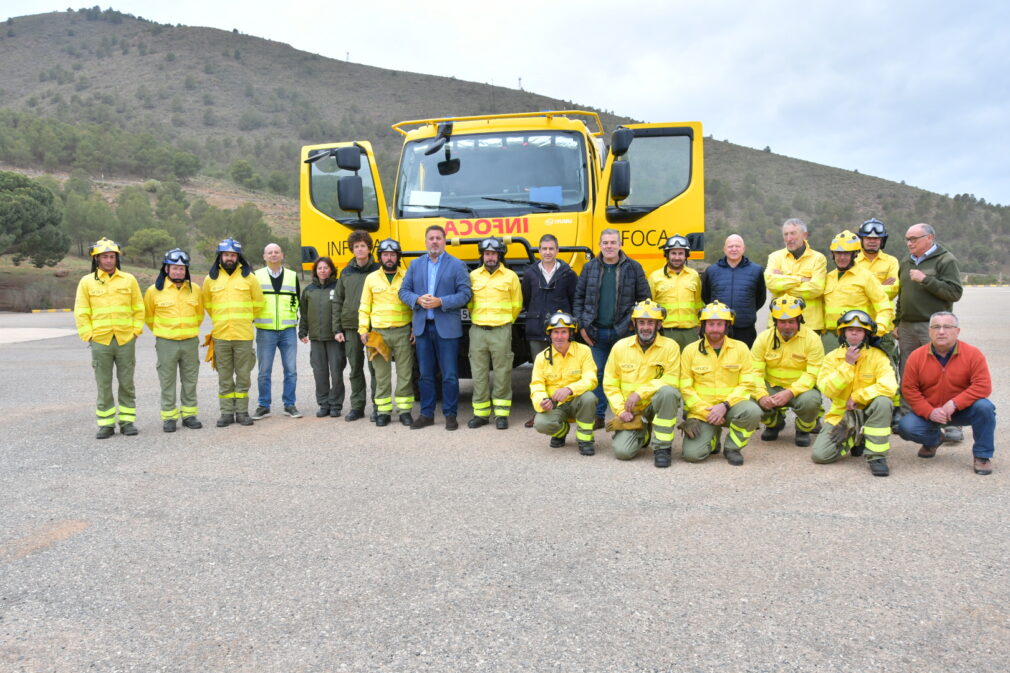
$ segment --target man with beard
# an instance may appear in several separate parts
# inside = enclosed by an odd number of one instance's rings
[[[144,297],[146,322],[156,338],[157,368],[161,390],[161,416],[164,432],[175,432],[181,415],[182,426],[197,430],[203,426],[197,418],[197,384],[199,372],[199,330],[204,311],[200,286],[191,282],[189,255],[178,247],[165,254],[161,270],[154,284],[147,289]],[[176,390],[177,378],[181,383],[180,405],[177,406]]]
[[[667,239],[662,248],[667,261],[664,265],[650,274],[648,280],[653,300],[665,309],[666,317],[663,322],[662,335],[676,341],[681,350],[697,338],[698,312],[702,307],[702,281],[700,275],[686,264],[690,249],[690,245],[687,239],[679,234],[675,234]]]
[[[762,441],[775,441],[784,427],[786,410],[791,408],[796,416],[794,441],[797,446],[808,447],[811,443],[810,433],[814,430],[821,408],[821,396],[815,385],[824,355],[823,347],[819,337],[803,324],[804,300],[788,295],[784,295],[771,301],[770,312],[775,325],[758,336],[751,351],[755,376],[755,397],[764,414],[762,420],[766,426],[761,436]]]
[[[473,380],[473,392],[472,403],[474,415],[468,422],[468,427],[474,429],[488,424],[493,405],[496,429],[507,430],[512,401],[511,375],[513,362],[512,343],[512,326],[522,309],[522,293],[518,275],[501,264],[507,248],[501,240],[492,237],[482,240],[477,246],[482,258],[482,266],[469,273],[473,296],[468,305],[472,321],[469,343],[469,355]],[[489,371],[493,367],[494,389],[489,391]]]
[[[853,233],[846,230],[835,236],[830,245],[830,250],[837,270],[827,273],[824,296],[824,309],[825,331],[822,337],[825,353],[837,348],[838,340],[835,336],[839,317],[851,310],[860,310],[868,314],[877,324],[877,337],[890,333],[893,323],[894,310],[877,277],[865,268],[854,266],[861,247],[860,239]]]
[[[719,301],[705,305],[700,314],[700,339],[687,347],[681,357],[680,386],[687,415],[682,427],[684,433],[683,458],[690,462],[700,462],[719,450],[719,437],[724,426],[729,430],[724,454],[727,462],[735,466],[744,464],[742,452],[758,425],[762,415],[761,408],[751,399],[754,375],[750,351],[744,343],[726,336],[734,320],[733,311]]]
[[[122,435],[133,436],[139,434],[135,424],[135,388],[134,381],[136,337],[142,333],[144,322],[144,301],[134,275],[121,271],[120,246],[110,239],[102,238],[93,245],[90,251],[92,261],[91,272],[80,280],[77,289],[74,312],[76,325],[80,338],[89,345],[97,389],[96,418],[98,429],[96,439],[106,439],[114,435],[117,416]],[[112,386],[114,372],[118,383],[118,410]]]
[[[217,427],[226,427],[236,422],[242,425],[252,425],[253,421],[248,412],[248,395],[251,371],[255,363],[253,321],[264,309],[264,297],[258,281],[252,272],[250,264],[243,257],[241,244],[232,237],[221,241],[217,248],[217,256],[202,289],[202,298],[205,309],[212,319],[212,333],[213,361],[219,377],[219,397],[221,416],[216,423]]]
[[[548,319],[545,330],[550,338],[551,346],[537,354],[533,368],[530,387],[531,402],[535,411],[534,426],[537,431],[550,436],[550,448],[559,448],[564,446],[571,418],[576,421],[576,437],[580,455],[590,456],[595,454],[594,430],[596,398],[593,392],[597,382],[597,373],[590,347],[573,341],[578,326],[571,314],[559,310]]]
[[[674,340],[658,334],[666,315],[666,310],[649,298],[635,305],[630,316],[636,333],[620,340],[612,347],[603,376],[603,389],[616,418],[607,425],[615,430],[613,445],[615,456],[622,460],[632,460],[651,441],[655,466],[660,469],[671,465],[671,448],[681,397],[677,389],[680,367],[680,348]]]
[[[866,312],[861,310],[849,310],[837,320],[837,332],[842,343],[826,355],[818,379],[818,389],[829,399],[831,406],[825,417],[824,427],[815,440],[812,451],[812,461],[821,464],[835,462],[849,452],[858,457],[864,452],[873,476],[885,477],[890,474],[886,459],[889,448],[890,427],[893,404],[892,398],[897,390],[897,382],[894,369],[875,336],[876,324]]]
[[[785,247],[769,255],[764,274],[765,283],[768,290],[774,298],[786,294],[803,299],[806,305],[804,315],[807,327],[819,334],[824,331],[824,321],[822,296],[825,288],[826,262],[825,256],[811,248],[807,241],[809,235],[806,223],[801,218],[789,218],[782,224],[782,231]]]
[[[883,251],[889,235],[883,222],[874,217],[863,222],[856,233],[860,238],[862,249],[856,260],[855,265],[866,269],[876,276],[888,300],[893,303],[896,299],[900,289],[899,278],[899,263],[897,258]],[[894,364],[898,366],[898,356],[897,343],[892,332],[881,338],[881,346],[889,356]]]
[[[408,427],[414,422],[411,413],[414,400],[411,378],[413,370],[414,354],[413,348],[414,338],[411,327],[411,309],[398,297],[405,275],[400,263],[402,252],[399,242],[386,238],[377,245],[380,268],[367,276],[362,289],[361,301],[358,313],[358,333],[362,344],[366,343],[370,329],[379,334],[389,348],[390,361],[378,354],[372,361],[376,375],[376,384],[374,402],[377,413],[376,425],[382,427],[390,423],[394,400],[392,396],[392,365],[395,360],[397,380],[395,402],[401,424]]]

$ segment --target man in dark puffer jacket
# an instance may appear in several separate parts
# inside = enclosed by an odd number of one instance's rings
[[[735,311],[735,321],[732,328],[732,338],[745,342],[749,349],[753,344],[757,335],[755,327],[757,310],[764,304],[766,297],[766,289],[763,274],[763,267],[750,261],[744,254],[746,248],[741,236],[734,234],[727,237],[723,248],[725,256],[706,270],[702,276],[702,299],[706,304],[715,301],[720,301]]]

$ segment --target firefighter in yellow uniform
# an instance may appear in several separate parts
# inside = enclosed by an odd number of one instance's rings
[[[590,347],[572,340],[578,329],[577,323],[571,314],[559,311],[548,318],[546,330],[552,344],[536,356],[531,377],[530,396],[535,411],[534,428],[539,432],[550,436],[550,448],[563,447],[570,428],[569,421],[574,419],[576,423],[576,437],[580,455],[591,456],[595,453],[594,431],[596,399],[594,391],[597,384],[597,371]]]
[[[866,269],[876,276],[885,294],[892,305],[896,301],[900,288],[898,259],[884,251],[888,235],[885,224],[874,217],[862,223],[857,233],[861,241],[862,250],[856,261],[856,265]],[[898,348],[893,331],[881,337],[880,346],[888,354],[897,369],[898,363]]]
[[[879,337],[892,331],[894,320],[894,309],[876,276],[863,267],[855,266],[855,260],[861,249],[860,239],[853,233],[846,230],[835,236],[829,246],[837,269],[827,273],[824,297],[825,330],[821,339],[826,353],[837,347],[837,326],[839,317],[850,310],[861,310],[868,314],[876,323]]]
[[[786,294],[803,299],[806,305],[804,315],[807,327],[820,334],[824,331],[824,311],[822,297],[825,287],[827,262],[825,256],[811,248],[807,240],[808,236],[807,226],[800,218],[790,218],[783,223],[782,230],[785,247],[770,254],[765,269],[764,276],[766,287],[774,299]],[[773,326],[770,318],[769,327]]]
[[[89,344],[97,389],[96,416],[98,428],[97,439],[106,439],[114,434],[117,416],[121,433],[130,436],[137,435],[135,402],[136,398],[134,381],[136,337],[142,333],[144,322],[144,302],[135,276],[121,270],[120,246],[110,239],[102,238],[93,245],[90,251],[92,260],[91,273],[83,277],[78,284],[74,309],[76,326],[81,339]],[[113,395],[112,382],[114,370],[118,383],[118,395]]]
[[[703,306],[700,275],[686,264],[691,249],[688,240],[679,233],[668,238],[662,247],[667,262],[648,276],[648,282],[653,300],[666,310],[666,316],[663,322],[662,335],[677,342],[681,351],[690,343],[697,340],[698,312]]]
[[[635,305],[630,316],[636,334],[616,341],[609,355],[603,376],[603,391],[616,418],[610,425],[616,430],[613,440],[614,453],[619,460],[632,460],[651,440],[655,467],[668,468],[671,463],[671,447],[675,432],[677,415],[681,406],[681,396],[677,389],[680,369],[680,346],[673,340],[659,334],[666,313],[665,309],[651,300],[647,299]],[[639,427],[626,428],[626,423]]]
[[[728,425],[728,435],[723,456],[731,465],[738,466],[743,464],[742,452],[759,424],[762,415],[761,408],[751,398],[755,385],[751,354],[745,343],[727,336],[736,316],[728,306],[717,301],[704,306],[700,314],[701,338],[687,347],[681,357],[680,386],[687,415],[682,427],[684,433],[683,458],[691,462],[699,462],[718,451],[721,429]]]
[[[390,423],[394,400],[392,396],[392,365],[395,360],[397,380],[395,402],[401,424],[408,427],[414,422],[411,413],[414,402],[413,389],[411,379],[414,363],[412,323],[412,309],[400,300],[399,293],[405,273],[400,264],[402,253],[399,243],[392,239],[385,239],[379,243],[376,249],[380,268],[367,275],[364,281],[358,313],[358,333],[362,343],[366,343],[368,331],[373,330],[381,336],[389,348],[391,360],[387,361],[380,355],[376,355],[372,360],[376,378],[374,393],[374,404],[377,412],[376,425],[382,427]]]
[[[842,344],[827,354],[818,377],[818,387],[831,403],[823,429],[813,444],[812,459],[817,463],[831,463],[851,452],[855,457],[865,452],[873,476],[888,476],[889,470],[886,459],[889,448],[890,427],[893,404],[892,398],[898,388],[894,369],[875,336],[876,324],[865,311],[851,310],[838,319],[837,329]]]
[[[203,305],[213,322],[212,333],[215,366],[218,372],[221,416],[216,423],[217,427],[227,427],[233,423],[252,425],[253,421],[248,412],[251,371],[255,363],[253,320],[263,312],[265,301],[259,282],[242,254],[242,245],[233,238],[227,238],[218,245],[216,258],[202,289]]]
[[[184,427],[197,430],[203,426],[197,418],[197,384],[199,372],[199,330],[204,311],[200,286],[192,282],[190,275],[190,257],[184,250],[177,248],[165,253],[161,270],[154,284],[147,289],[144,296],[146,323],[156,337],[157,368],[161,392],[161,416],[164,432],[175,432],[180,416]],[[181,382],[180,403],[177,407],[177,379]]]
[[[821,395],[815,386],[824,355],[823,347],[819,336],[803,324],[804,301],[788,294],[771,301],[770,311],[775,326],[759,334],[751,350],[754,370],[755,390],[754,396],[764,413],[762,420],[767,427],[760,436],[763,441],[775,441],[784,427],[786,410],[791,408],[796,415],[794,443],[804,448],[811,445],[811,434],[822,411]]]
[[[511,375],[513,362],[512,341],[513,324],[522,309],[522,297],[520,280],[516,274],[502,264],[507,249],[503,241],[490,236],[477,245],[482,258],[482,266],[469,273],[473,296],[468,304],[472,323],[470,330],[469,355],[473,380],[472,403],[475,416],[468,421],[468,428],[478,428],[489,423],[493,404],[496,429],[507,430],[512,401]],[[489,391],[489,371],[493,367],[493,389]]]

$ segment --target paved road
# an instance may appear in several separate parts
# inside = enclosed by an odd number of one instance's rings
[[[361,420],[271,417],[250,428],[215,429],[215,377],[205,365],[199,390],[206,430],[161,434],[152,336],[145,335],[138,350],[139,437],[93,440],[93,384],[86,347],[73,336],[0,344],[4,440],[0,449],[0,671],[796,671],[1006,671],[1010,660],[1009,465],[999,441],[992,477],[978,477],[971,472],[969,444],[945,446],[931,462],[917,459],[914,446],[894,438],[889,479],[873,479],[859,460],[818,467],[792,442],[791,428],[775,444],[753,443],[741,469],[717,459],[656,471],[647,456],[627,464],[614,460],[607,437],[596,457],[580,457],[573,446],[554,451],[533,430],[377,428]],[[978,287],[959,304],[964,339],[983,347],[991,359],[999,409],[1008,403],[1010,289]],[[68,329],[73,321],[68,314],[0,315],[0,329]],[[313,412],[307,349],[300,349],[300,405]],[[528,369],[515,374],[517,391],[528,385]],[[517,404],[516,421],[527,418],[530,403]]]

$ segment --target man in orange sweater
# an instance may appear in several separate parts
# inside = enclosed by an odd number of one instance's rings
[[[932,459],[943,440],[943,426],[972,425],[973,437],[974,472],[981,475],[992,474],[991,459],[994,451],[995,407],[988,398],[992,390],[991,379],[986,359],[979,349],[958,340],[960,330],[957,317],[953,313],[942,311],[930,315],[929,328],[930,343],[918,348],[911,353],[907,361],[902,381],[902,394],[913,412],[902,416],[897,432],[903,439],[922,444],[917,456]]]

